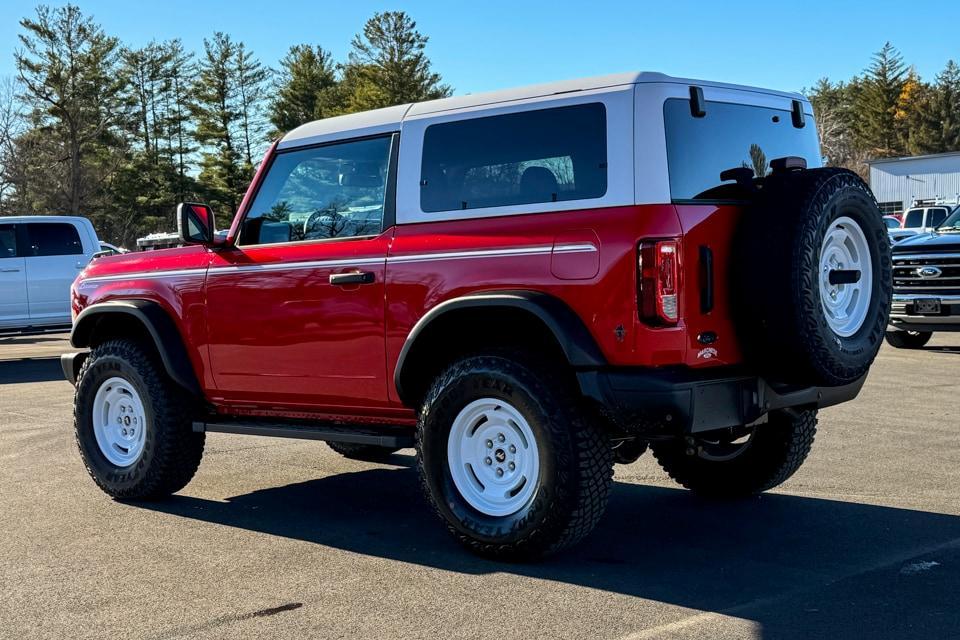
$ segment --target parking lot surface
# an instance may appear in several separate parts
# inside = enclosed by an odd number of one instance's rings
[[[723,503],[703,501],[674,485],[647,454],[633,465],[618,468],[610,509],[594,534],[575,550],[535,565],[500,564],[472,557],[454,543],[420,497],[411,450],[394,455],[389,464],[375,465],[342,459],[322,443],[211,434],[198,475],[180,495],[158,503],[119,503],[102,494],[85,473],[72,435],[72,388],[62,380],[57,354],[70,349],[62,334],[0,338],[0,638],[493,638],[638,639],[647,638],[960,638],[960,376],[960,336],[939,336],[923,351],[898,351],[885,346],[859,399],[824,411],[811,458],[791,480],[773,492],[749,500]]]

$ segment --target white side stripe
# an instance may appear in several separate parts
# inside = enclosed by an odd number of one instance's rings
[[[211,276],[227,275],[231,274],[297,270],[344,266],[362,266],[389,263],[408,263],[468,259],[503,257],[518,257],[540,255],[547,255],[551,253],[573,253],[596,252],[597,248],[593,244],[578,244],[546,245],[498,249],[399,255],[382,258],[361,257],[354,259],[342,259],[243,265],[232,265],[207,269],[201,268],[149,271],[84,278],[80,284],[114,281],[194,276],[207,273]]]

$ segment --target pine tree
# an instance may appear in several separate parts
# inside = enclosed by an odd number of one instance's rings
[[[275,97],[269,107],[269,119],[273,127],[271,137],[278,137],[304,123],[327,116],[328,106],[332,101],[328,96],[336,85],[335,66],[331,54],[319,46],[295,45],[288,52],[282,61],[275,88]]]
[[[60,189],[46,189],[50,201],[36,200],[31,205],[51,211],[83,215],[96,197],[102,183],[98,180],[105,157],[111,155],[112,127],[121,112],[119,95],[121,88],[117,71],[118,40],[106,35],[98,24],[82,14],[78,7],[69,4],[61,8],[38,7],[35,19],[25,18],[20,23],[25,32],[19,36],[23,49],[15,53],[16,66],[33,127],[44,130],[50,140],[31,145],[35,150],[42,148],[51,153],[41,179],[48,184],[59,179]],[[32,188],[28,182],[18,187],[21,191]]]
[[[165,136],[176,171],[176,185],[174,189],[177,203],[188,200],[188,195],[196,191],[196,185],[189,173],[193,163],[193,154],[198,150],[193,141],[191,121],[193,99],[192,94],[192,81],[195,76],[196,66],[193,54],[185,51],[179,38],[165,43],[165,48],[170,61],[169,70],[170,90],[164,97],[166,115],[164,121]]]
[[[25,124],[22,108],[17,98],[20,89],[11,77],[4,77],[0,82],[0,216],[6,213],[13,214],[14,210],[7,207],[10,198],[15,187],[15,183],[11,175],[18,163],[15,151],[16,141],[23,131]]]
[[[919,155],[939,152],[939,127],[933,107],[935,96],[933,88],[927,83],[923,82],[915,70],[911,69],[908,73],[900,96],[896,117],[902,139],[902,146],[909,155]]]
[[[960,151],[960,67],[951,59],[944,69],[936,76],[931,103],[932,119],[938,124],[936,148],[938,152],[945,152]]]
[[[350,78],[354,84],[343,107],[347,111],[357,111],[445,97],[451,94],[450,86],[442,84],[440,75],[431,70],[431,64],[425,53],[428,38],[416,30],[416,23],[403,11],[391,11],[376,14],[366,22],[362,33],[354,37],[345,75],[345,80]]]
[[[235,211],[244,190],[240,153],[237,148],[236,134],[242,116],[237,107],[237,84],[235,80],[234,63],[237,47],[228,35],[218,31],[211,40],[204,39],[204,51],[199,63],[197,76],[193,88],[193,103],[191,107],[195,123],[194,137],[204,148],[201,154],[200,182],[208,192],[211,203],[219,208],[226,209],[227,216]]]
[[[252,175],[253,165],[253,145],[263,138],[264,126],[263,106],[266,82],[270,73],[240,41],[236,47],[234,66],[235,81],[237,89],[237,110],[239,114],[244,156],[244,172]]]
[[[862,87],[855,108],[861,115],[856,125],[860,146],[876,157],[886,157],[900,155],[905,152],[903,129],[897,117],[898,108],[907,78],[907,71],[899,51],[888,41],[880,51],[873,55],[873,61],[862,79]]]

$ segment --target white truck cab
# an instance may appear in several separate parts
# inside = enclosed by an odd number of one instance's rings
[[[38,328],[71,324],[70,287],[77,275],[100,249],[98,238],[90,220],[80,217],[54,216],[20,216],[0,218],[0,330]]]

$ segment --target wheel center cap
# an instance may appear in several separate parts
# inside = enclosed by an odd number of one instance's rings
[[[506,454],[504,450],[500,449],[498,449],[495,453],[495,457],[498,463],[499,462],[504,462],[506,458]]]

